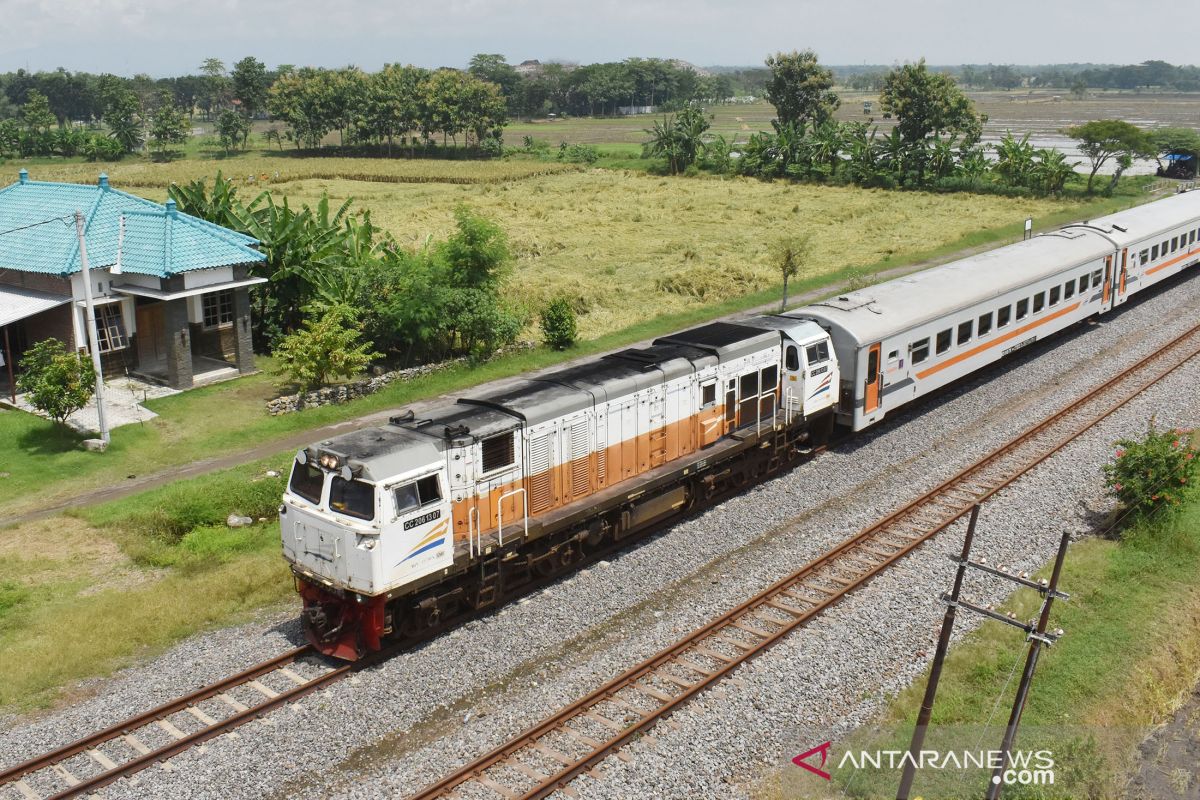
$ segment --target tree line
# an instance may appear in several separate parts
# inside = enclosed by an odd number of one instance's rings
[[[834,90],[834,74],[810,51],[775,54],[767,59],[766,97],[777,109],[771,130],[753,133],[744,143],[709,133],[709,119],[695,106],[653,123],[643,155],[662,159],[664,170],[675,174],[704,169],[715,173],[861,185],[866,187],[976,191],[1019,194],[1052,194],[1060,192],[1076,178],[1075,163],[1053,148],[1033,148],[1027,135],[1019,139],[1008,132],[997,144],[982,144],[982,119],[951,75],[930,70],[923,61],[894,67],[881,79],[880,105],[896,122],[887,134],[864,122],[840,122],[833,117],[842,100]],[[1098,120],[1063,131],[1077,141],[1090,166],[1085,191],[1093,192],[1098,169],[1111,162],[1116,168],[1104,191],[1114,191],[1124,171],[1138,158],[1161,158],[1172,153],[1200,153],[1200,136],[1189,129],[1169,128],[1148,132],[1122,120]]]

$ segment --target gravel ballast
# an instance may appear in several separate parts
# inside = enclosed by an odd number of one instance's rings
[[[302,795],[355,798],[404,796],[445,774],[753,594],[886,513],[933,486],[1028,425],[1085,392],[1192,325],[1200,296],[1200,279],[1192,278],[1126,307],[1100,325],[1078,327],[932,402],[902,414],[835,450],[744,493],[620,555],[330,688],[170,761],[171,770],[152,768],[102,790],[108,798],[160,796],[237,798]],[[943,554],[962,542],[958,530],[943,535],[762,656],[627,749],[632,760],[606,759],[603,780],[581,777],[573,786],[586,798],[746,796],[760,779],[812,744],[840,736],[870,717],[890,694],[904,687],[927,664],[942,611],[935,596],[947,586],[952,567]],[[978,553],[1030,570],[1050,558],[1063,528],[1082,535],[1103,507],[1099,469],[1117,437],[1139,433],[1152,413],[1162,425],[1193,423],[1200,415],[1195,387],[1200,367],[1191,363],[991,501],[981,518]],[[160,658],[95,685],[97,696],[42,719],[10,720],[0,744],[0,767],[13,764],[295,646],[300,634],[292,611],[255,624],[192,638]],[[1003,598],[990,584],[968,585],[972,596],[989,603]]]

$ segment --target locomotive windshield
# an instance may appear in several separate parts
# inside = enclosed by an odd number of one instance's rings
[[[334,475],[330,485],[329,508],[336,513],[364,520],[373,520],[375,515],[375,486],[355,479],[347,480],[338,475]]]
[[[315,504],[320,503],[324,479],[323,471],[313,463],[302,463],[297,462],[294,466],[288,488],[295,494]]]

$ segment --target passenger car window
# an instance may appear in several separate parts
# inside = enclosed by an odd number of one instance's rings
[[[1005,306],[997,310],[997,327],[1005,327],[1010,323],[1012,310],[1012,306]]]
[[[1089,284],[1088,280],[1090,275],[1086,274],[1078,278],[1079,290],[1082,293],[1087,289]]]
[[[329,508],[335,512],[344,515],[366,520],[371,520],[375,517],[374,500],[374,486],[356,479],[348,480],[336,475],[332,479],[330,486]]]
[[[1060,299],[1060,287],[1056,286],[1049,289],[1049,305],[1056,305]]]
[[[1149,250],[1144,250],[1140,251],[1140,256],[1139,260],[1142,264],[1146,263],[1149,259]]]
[[[1156,243],[1151,250],[1151,260],[1157,259],[1159,254],[1159,247]]]
[[[1028,299],[1022,299],[1017,302],[1016,307],[1016,319],[1019,320],[1023,319],[1028,315],[1029,301]]]
[[[992,313],[990,312],[980,316],[978,319],[978,335],[981,336],[985,335],[990,332],[992,325]]]
[[[962,323],[958,326],[957,341],[960,345],[968,341],[972,338],[974,326],[974,321],[973,320]]]
[[[1045,292],[1040,292],[1033,296],[1033,313],[1038,313],[1045,307]]]
[[[324,474],[320,468],[310,462],[305,464],[295,463],[289,484],[290,490],[295,494],[313,503],[320,503],[324,479]]]
[[[1063,291],[1063,295],[1064,299],[1068,299],[1074,296],[1075,292],[1075,280],[1071,280],[1064,284]]]
[[[1102,270],[1096,270],[1092,273],[1091,282],[1091,286],[1100,286],[1101,280]]]
[[[947,329],[938,333],[936,339],[936,353],[940,355],[950,348],[952,340],[952,329]]]
[[[1175,252],[1178,248],[1178,237],[1173,237],[1171,241],[1171,252]]]
[[[929,339],[925,338],[912,344],[911,347],[912,363],[916,364],[925,361],[929,356]]]

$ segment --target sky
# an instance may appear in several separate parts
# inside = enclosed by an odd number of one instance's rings
[[[21,68],[167,76],[194,72],[205,57],[218,57],[228,65],[251,54],[273,68],[281,63],[329,67],[353,64],[372,71],[387,63],[463,67],[475,52],[501,53],[513,64],[528,59],[592,62],[620,60],[631,56],[678,58],[700,65],[759,65],[770,52],[813,48],[826,65],[891,64],[924,58],[931,64],[1137,63],[1150,59],[1196,64],[1194,35],[1164,35],[1159,21],[1178,18],[1179,0],[1140,0],[1133,19],[1127,0],[1009,0],[983,3],[978,0],[901,0],[897,2],[767,0],[745,3],[714,0],[503,0],[203,0],[199,2],[156,2],[152,0],[0,0],[5,30],[0,40],[0,72]]]

